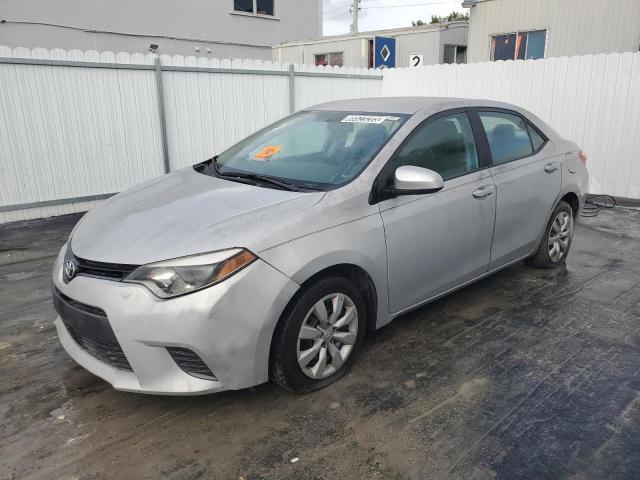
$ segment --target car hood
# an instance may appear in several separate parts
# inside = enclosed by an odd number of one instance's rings
[[[278,224],[281,219],[289,220],[317,203],[325,192],[293,192],[254,186],[208,176],[188,168],[158,178],[111,198],[84,216],[73,234],[71,242],[73,253],[81,258],[110,263],[141,264],[227,248],[242,247],[258,252],[282,241],[282,236],[276,239],[272,232],[278,232]]]

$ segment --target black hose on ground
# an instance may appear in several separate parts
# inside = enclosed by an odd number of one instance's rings
[[[615,207],[617,203],[615,198],[609,195],[595,195],[587,194],[581,216],[584,217],[596,217],[601,209],[610,209]]]

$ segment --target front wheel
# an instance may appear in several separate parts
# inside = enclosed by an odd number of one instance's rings
[[[552,213],[537,251],[532,257],[527,260],[527,264],[537,268],[548,269],[555,268],[564,264],[566,260],[572,241],[574,230],[574,220],[573,211],[569,204],[561,200]]]
[[[366,310],[363,297],[350,280],[340,277],[328,277],[321,280],[308,288],[296,299],[295,303],[282,318],[274,335],[271,353],[271,379],[285,389],[298,393],[310,392],[327,386],[345,375],[355,360],[364,340],[366,325]]]

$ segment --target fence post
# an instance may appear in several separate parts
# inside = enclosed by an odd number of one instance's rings
[[[290,64],[288,72],[289,72],[288,78],[289,80],[288,84],[289,92],[289,109],[290,113],[294,113],[296,111],[295,100],[295,68],[294,64]]]
[[[159,56],[156,56],[155,61],[155,69],[157,93],[158,108],[160,127],[160,131],[162,143],[163,163],[165,173],[170,173],[170,167],[168,145],[167,136],[166,121],[162,75],[162,64]]]

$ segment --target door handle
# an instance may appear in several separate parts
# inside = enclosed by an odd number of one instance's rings
[[[545,165],[544,170],[547,173],[551,173],[555,172],[558,168],[558,164],[557,162],[553,162]]]
[[[479,188],[472,193],[472,196],[477,199],[482,199],[487,197],[493,194],[495,189],[496,188],[492,185],[487,185]]]

